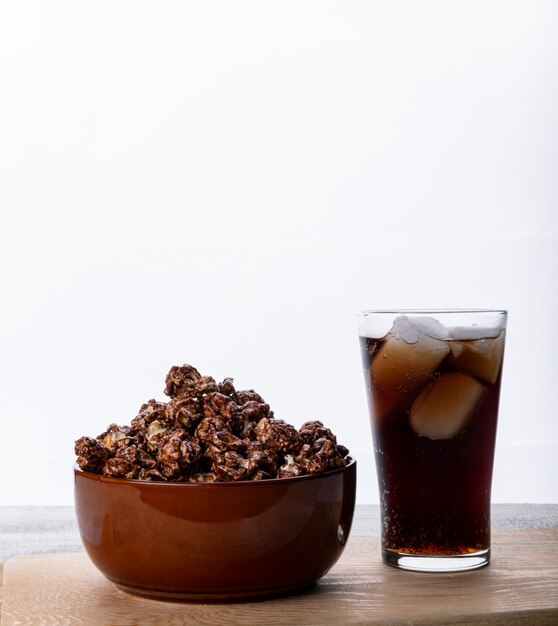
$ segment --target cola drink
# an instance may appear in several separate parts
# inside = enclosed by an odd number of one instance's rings
[[[506,312],[467,311],[463,312],[445,312],[428,315],[418,311],[391,315],[391,327],[387,333],[371,332],[373,312],[367,312],[360,329],[362,355],[369,405],[381,506],[383,559],[390,564],[407,569],[433,571],[452,571],[479,567],[488,563],[490,556],[490,498],[500,389],[505,339]]]

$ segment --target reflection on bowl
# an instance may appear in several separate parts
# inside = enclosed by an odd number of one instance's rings
[[[349,534],[354,510],[356,483],[356,461],[352,459],[347,466],[324,474],[261,481],[210,483],[163,483],[104,477],[75,469],[75,505],[80,535],[88,555],[99,570],[110,580],[126,591],[151,597],[197,601],[217,601],[238,600],[279,595],[307,587],[324,575],[340,557]]]

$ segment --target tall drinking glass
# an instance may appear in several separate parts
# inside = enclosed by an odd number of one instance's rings
[[[507,313],[494,310],[442,310],[432,311],[365,311],[359,314],[359,331],[369,407],[381,504],[382,551],[384,562],[400,568],[419,571],[454,571],[472,569],[488,564],[490,557],[490,497]]]

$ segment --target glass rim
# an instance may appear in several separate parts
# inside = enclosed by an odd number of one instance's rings
[[[429,314],[437,315],[442,314],[492,314],[507,315],[509,310],[503,309],[471,308],[449,309],[395,309],[365,309],[357,312],[356,316],[364,316],[376,314],[398,314],[402,315],[409,314],[413,315],[416,314],[424,315]]]

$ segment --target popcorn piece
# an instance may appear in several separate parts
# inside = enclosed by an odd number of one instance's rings
[[[171,399],[167,404],[165,410],[165,421],[176,426],[179,426],[187,430],[192,430],[202,418],[203,414],[200,400],[196,398],[183,395]]]
[[[295,428],[282,420],[271,418],[264,418],[258,424],[256,428],[256,436],[259,441],[268,447],[286,453],[292,451],[296,451],[300,448],[301,442],[299,435]]]
[[[278,478],[286,478],[299,476],[305,473],[303,468],[297,463],[292,455],[288,454],[285,457],[285,462],[279,469],[278,474]]]
[[[172,366],[165,379],[166,384],[164,393],[172,398],[182,394],[195,395],[196,385],[201,377],[197,369],[190,365],[185,364],[182,366]]]
[[[254,480],[259,472],[259,479],[276,476],[279,454],[274,450],[267,448],[257,441],[250,441],[246,443],[247,451],[247,456],[249,463],[248,470]]]
[[[238,406],[234,400],[218,392],[213,392],[204,397],[203,402],[203,412],[205,417],[219,417],[223,420],[226,421],[230,420],[236,416],[238,412]]]
[[[262,397],[258,393],[253,390],[241,390],[234,393],[233,397],[237,404],[242,405],[250,401],[254,401],[260,403],[265,403]]]
[[[322,422],[317,420],[304,423],[299,430],[299,434],[302,440],[306,443],[313,444],[318,439],[323,438],[328,439],[334,443],[338,443],[334,434],[327,428],[325,428]]]
[[[302,467],[307,474],[314,474],[344,466],[346,463],[341,455],[340,455],[334,442],[328,439],[320,438],[315,441],[312,445],[308,444],[304,444],[295,459],[298,464]]]
[[[141,405],[138,415],[132,419],[131,423],[130,434],[136,436],[143,433],[152,422],[156,420],[162,422],[166,422],[166,404],[152,399]]]
[[[82,437],[75,442],[75,454],[78,456],[77,463],[82,470],[94,473],[100,473],[102,467],[104,463],[110,456],[110,451],[104,444],[96,439],[88,437]]]
[[[232,432],[227,429],[217,431],[213,434],[210,441],[210,445],[220,452],[231,451],[244,451],[247,445],[239,438],[235,436]]]
[[[221,393],[230,397],[234,397],[236,391],[234,386],[234,382],[232,378],[225,378],[222,382],[217,384],[217,390]]]
[[[109,476],[133,479],[138,477],[140,469],[139,467],[127,459],[118,457],[114,457],[107,460],[103,467],[103,475]]]
[[[195,386],[195,395],[200,398],[205,395],[219,391],[219,388],[215,380],[210,376],[201,376],[197,382]]]
[[[164,424],[155,419],[148,427],[145,432],[146,448],[151,452],[156,452],[160,444],[168,431]]]
[[[127,447],[122,447],[118,449],[115,455],[115,458],[121,458],[126,460],[145,469],[154,469],[157,465],[157,461],[149,454],[137,445],[134,444]]]
[[[139,473],[137,478],[140,480],[153,481],[166,481],[166,478],[156,469],[141,469]]]
[[[219,462],[214,461],[213,466],[213,470],[216,476],[225,480],[247,480],[249,477],[249,461],[237,452],[229,451],[219,458]]]
[[[258,422],[262,419],[274,416],[268,404],[252,400],[244,403],[240,408],[240,413],[250,421],[254,422]]]
[[[157,460],[161,469],[161,474],[168,479],[176,478],[179,476],[190,475],[196,467],[196,463],[202,458],[202,450],[197,441],[188,439],[185,435],[184,431],[178,429],[165,436],[162,440],[158,448],[157,455]]]
[[[113,451],[115,451],[118,447],[129,445],[131,439],[130,432],[130,427],[126,426],[119,426],[114,423],[108,426],[106,431],[96,438],[103,443],[106,447]]]
[[[218,481],[218,477],[212,472],[203,472],[194,474],[189,477],[188,482],[201,483],[212,483]]]
[[[215,433],[227,430],[227,426],[224,421],[217,417],[207,417],[202,419],[198,425],[195,432],[196,437],[201,441],[207,444],[211,444],[213,437]]]

